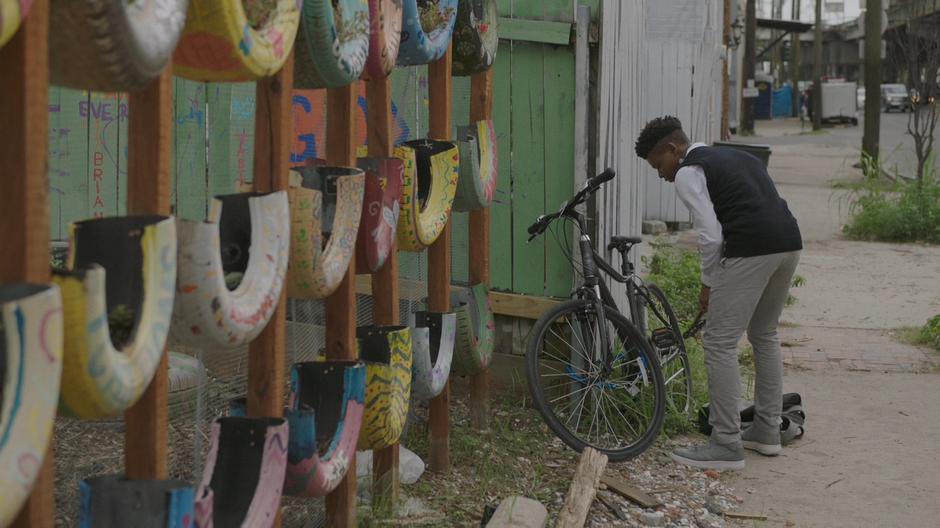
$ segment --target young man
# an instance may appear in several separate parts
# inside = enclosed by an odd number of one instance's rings
[[[716,469],[744,469],[744,447],[766,455],[776,455],[781,451],[779,424],[782,402],[782,362],[777,328],[802,246],[799,227],[760,160],[748,153],[727,147],[711,147],[700,143],[690,144],[678,118],[667,116],[648,122],[635,144],[636,154],[647,161],[663,180],[675,183],[678,196],[690,211],[698,235],[702,274],[700,308],[707,313],[704,343],[710,402],[709,421],[713,429],[710,440],[705,444],[675,451],[671,457],[678,462],[697,467]],[[753,347],[756,370],[754,426],[741,433],[739,413],[740,385],[737,344],[745,329]]]

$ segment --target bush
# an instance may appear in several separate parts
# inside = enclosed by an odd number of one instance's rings
[[[936,181],[928,174],[922,184],[900,181],[887,187],[881,177],[881,168],[869,159],[863,159],[863,169],[865,180],[856,193],[850,210],[851,220],[843,229],[847,237],[852,239],[891,242],[923,242],[940,245],[940,182]]]
[[[680,323],[690,323],[698,313],[698,303],[701,286],[700,273],[700,259],[697,252],[668,247],[660,244],[654,245],[655,249],[653,256],[642,258],[649,269],[649,274],[646,279],[657,284],[663,291],[673,308]]]
[[[920,329],[918,342],[931,346],[940,352],[940,313],[932,318]]]

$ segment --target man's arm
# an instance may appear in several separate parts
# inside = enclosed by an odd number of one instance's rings
[[[699,166],[684,166],[677,172],[675,180],[677,193],[679,197],[692,214],[693,226],[698,233],[701,262],[701,279],[704,286],[710,288],[716,276],[720,260],[723,240],[721,226],[717,218],[712,201],[708,192],[704,170]]]

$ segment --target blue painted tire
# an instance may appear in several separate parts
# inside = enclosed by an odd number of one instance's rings
[[[456,19],[458,0],[427,0],[426,5],[437,7],[437,16],[429,17],[434,19],[433,23],[429,23],[426,28],[422,23],[421,11],[418,6],[418,0],[404,0],[403,7],[403,21],[400,46],[397,61],[398,66],[406,66],[426,64],[436,61],[444,55],[450,43]]]

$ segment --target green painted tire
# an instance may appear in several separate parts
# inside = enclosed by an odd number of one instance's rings
[[[55,0],[50,4],[49,58],[50,80],[53,84],[79,89],[102,91],[129,91],[141,88],[161,73],[168,63],[182,34],[189,0]]]
[[[484,284],[477,284],[462,292],[455,292],[452,296],[452,302],[457,313],[457,331],[452,368],[452,372],[460,376],[472,376],[487,368],[491,361],[495,343],[495,322],[488,295],[488,290]]]
[[[301,16],[301,25],[296,42],[296,64],[294,82],[294,88],[309,89],[340,87],[358,81],[365,67],[369,50],[369,6],[367,0],[304,0]]]
[[[468,76],[488,70],[494,63],[499,44],[497,29],[498,12],[496,0],[463,0],[459,2],[453,37],[453,55],[452,76]]]
[[[478,121],[470,126],[458,128],[458,146],[460,153],[460,175],[453,207],[455,211],[464,212],[489,207],[495,194],[498,174],[497,143],[492,120]]]

